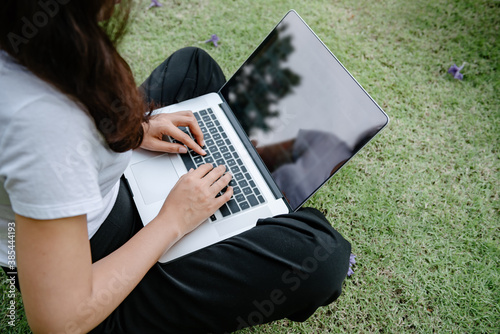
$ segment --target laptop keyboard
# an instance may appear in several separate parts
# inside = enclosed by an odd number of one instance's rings
[[[200,127],[204,135],[205,145],[203,148],[207,153],[204,157],[189,148],[187,154],[179,154],[188,170],[194,169],[206,163],[212,163],[214,166],[223,165],[232,173],[233,177],[229,185],[233,187],[234,194],[230,200],[220,208],[221,215],[225,217],[264,203],[265,201],[258,187],[251,177],[245,165],[239,156],[211,108],[194,113]],[[181,130],[193,138],[187,127],[180,127]],[[211,218],[214,222],[216,218],[214,214]],[[179,141],[172,139],[172,142],[179,143]]]

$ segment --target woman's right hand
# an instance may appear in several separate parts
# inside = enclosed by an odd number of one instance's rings
[[[176,224],[181,237],[194,229],[210,216],[225,203],[230,199],[233,194],[233,189],[228,185],[232,178],[232,174],[226,173],[226,167],[222,165],[213,168],[212,164],[205,164],[194,170],[192,169],[180,178],[167,197],[157,218],[171,224]],[[223,195],[216,197],[226,186],[227,188]]]

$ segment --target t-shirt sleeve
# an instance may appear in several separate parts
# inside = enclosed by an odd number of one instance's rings
[[[85,214],[101,205],[102,197],[99,186],[99,163],[96,159],[95,151],[102,147],[102,139],[98,134],[90,117],[71,101],[48,96],[34,101],[17,111],[0,140],[0,177],[4,178],[4,187],[8,194],[14,213],[36,219],[54,219]]]

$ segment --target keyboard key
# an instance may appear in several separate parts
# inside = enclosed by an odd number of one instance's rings
[[[252,194],[252,189],[248,187],[247,187],[243,189],[243,193],[246,195]]]
[[[265,201],[263,197],[264,196],[258,196],[258,199],[260,203],[264,203]]]
[[[232,166],[230,169],[232,174],[234,175],[235,174],[239,173],[240,171],[239,167],[237,166]]]
[[[199,114],[198,113],[194,113],[195,118],[199,121],[201,120],[201,118]]]
[[[207,122],[206,123],[206,127],[210,128],[213,127],[214,127],[214,123],[211,121]]]
[[[231,145],[230,144],[229,148],[231,152],[235,152],[235,150],[233,146]]]
[[[246,174],[247,170],[245,166],[241,166],[241,169],[244,174],[245,172]]]
[[[220,152],[225,153],[229,151],[227,147],[228,146],[223,146],[221,147],[220,148]]]
[[[254,188],[253,191],[257,196],[260,195],[260,190],[259,192],[258,188]]]
[[[216,140],[220,140],[221,139],[221,135],[219,133],[215,133],[214,135],[213,133],[213,139]]]
[[[240,193],[241,193],[241,189],[237,186],[233,186],[233,194],[236,195]]]
[[[247,187],[248,185],[247,181],[246,180],[242,180],[239,182],[239,186],[243,188]]]
[[[228,201],[227,204],[228,205],[230,209],[233,214],[239,212],[240,210],[240,209],[237,203],[233,198],[232,200]]]
[[[229,215],[230,215],[230,211],[226,204],[222,205],[220,209],[219,209],[223,217],[225,217]]]
[[[252,188],[255,188],[256,186],[254,180],[253,182],[251,179],[249,183]]]
[[[235,178],[238,182],[239,181],[243,179],[243,174],[239,173],[235,175],[234,176],[234,180]]]
[[[197,164],[203,163],[203,158],[200,156],[198,156],[194,158],[194,162]]]
[[[227,165],[230,167],[234,166],[236,163],[233,159],[229,159],[231,160],[227,160]]]
[[[241,202],[243,202],[245,200],[245,196],[241,195],[243,194],[239,194],[235,196],[236,201]]]
[[[207,108],[207,112],[210,114],[213,114],[213,110],[211,108]]]
[[[223,146],[224,145],[224,141],[221,139],[219,140],[218,140],[215,142],[217,146]]]
[[[188,171],[192,168],[195,169],[196,167],[191,158],[188,154],[182,154],[180,155]]]
[[[211,215],[210,218],[212,221],[212,222],[217,220],[217,219],[215,215]]]
[[[225,165],[225,161],[223,159],[220,159],[216,160],[216,165]]]
[[[250,175],[247,173],[246,172],[245,177],[246,179],[250,181],[251,179]]]
[[[211,157],[205,157],[204,161],[207,163],[213,163],[214,161],[215,160]]]
[[[247,197],[247,198],[251,206],[255,206],[259,204],[259,203],[257,199],[254,195],[250,195],[248,196]]]
[[[211,139],[207,140],[205,140],[205,145],[208,146],[212,146],[214,145],[214,141]]]
[[[245,202],[240,203],[240,206],[242,210],[248,209],[250,207],[248,203],[248,202],[245,201]]]
[[[211,121],[211,117],[207,115],[208,116],[203,116],[202,119],[204,122],[208,122]]]
[[[202,115],[207,115],[207,110],[202,110],[199,112],[200,114],[201,115],[204,116]]]
[[[221,153],[217,152],[215,152],[214,154],[213,152],[213,157],[214,159],[218,159],[222,158],[222,157]]]

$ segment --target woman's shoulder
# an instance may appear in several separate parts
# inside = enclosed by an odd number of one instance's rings
[[[0,90],[2,105],[9,103],[10,104],[18,105],[37,97],[41,94],[52,94],[56,93],[49,84],[46,83],[33,74],[23,66],[18,63],[9,55],[0,49]]]
[[[75,102],[26,70],[9,65],[0,69],[0,182],[8,193],[13,209],[20,214],[39,219],[49,219],[86,213],[99,206],[102,199],[100,184],[100,168],[108,161],[113,161],[115,154],[108,149],[104,140],[97,130],[92,118]]]
[[[51,85],[42,80],[20,65],[2,55],[0,59],[0,138],[11,128],[17,131],[38,134],[50,133],[55,134],[59,132],[62,136],[69,133],[73,136],[100,137],[96,129],[93,121],[81,106]]]
[[[69,98],[54,87],[48,83],[39,78],[24,67],[13,60],[13,58],[0,51],[0,101],[2,101],[0,105],[0,113],[4,115],[13,114],[27,106],[40,100],[45,101],[49,101],[55,104],[55,107],[64,105],[66,107],[78,108],[76,104],[71,102]]]

